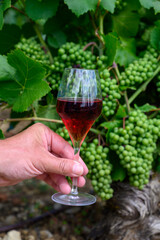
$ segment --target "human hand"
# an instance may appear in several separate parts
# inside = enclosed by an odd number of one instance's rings
[[[40,123],[36,123],[22,132],[14,136],[0,141],[0,186],[5,186],[17,184],[18,182],[35,177],[44,181],[51,186],[56,190],[66,194],[70,193],[71,188],[66,179],[65,176],[78,177],[78,187],[82,187],[85,183],[85,180],[83,176],[87,174],[88,170],[85,164],[80,157],[79,162],[73,160],[74,152],[72,147],[62,138],[51,130],[46,126]]]

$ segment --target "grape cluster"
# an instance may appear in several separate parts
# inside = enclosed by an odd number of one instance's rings
[[[107,157],[109,150],[107,147],[98,146],[98,140],[94,138],[93,142],[87,144],[87,148],[82,152],[83,159],[87,165],[89,172],[87,176],[91,181],[93,187],[96,193],[100,196],[102,200],[106,200],[111,198],[113,194],[113,190],[110,185],[112,181],[111,176],[111,174],[112,166],[107,158]]]
[[[142,189],[144,185],[148,182],[150,174],[150,170],[152,169],[153,155],[156,148],[156,142],[160,134],[160,120],[156,119],[147,119],[147,116],[139,110],[135,110],[130,113],[128,118],[125,122],[125,128],[114,128],[113,132],[110,133],[110,148],[115,151],[119,155],[121,165],[126,169],[128,174],[130,183],[134,186]]]
[[[116,12],[119,11],[123,10],[125,6],[126,7],[127,6],[127,2],[126,2],[122,0],[116,0],[115,5],[115,10]]]
[[[117,100],[121,97],[118,86],[116,79],[110,77],[110,74],[108,70],[106,69],[101,71],[100,70],[100,74],[101,80],[100,78],[101,84],[102,93],[103,101],[103,106],[102,113],[107,117],[114,114],[117,107],[118,102]]]
[[[26,55],[34,60],[35,60],[43,64],[44,65],[50,65],[49,56],[43,47],[32,37],[28,39],[24,38],[22,38],[20,42],[14,46],[16,47],[14,48],[17,48],[23,51]]]
[[[96,63],[96,58],[90,51],[86,50],[84,51],[82,45],[73,43],[74,42],[67,42],[66,44],[62,45],[62,46],[58,51],[58,55],[55,60],[54,63],[56,72],[57,71],[63,71],[64,67],[78,67],[88,69],[94,69],[96,68],[95,61]]]
[[[160,74],[157,78],[156,87],[157,85],[157,91],[160,92]]]
[[[100,72],[101,72],[105,69],[107,69],[105,68],[109,65],[107,63],[108,57],[104,55],[101,55],[101,56],[97,58],[97,67],[99,71]]]
[[[95,69],[96,67],[96,56],[92,55],[92,54],[90,51],[86,50],[84,51],[82,45],[71,42],[67,42],[67,43],[61,46],[58,50],[58,55],[54,57],[54,59],[53,63],[51,67],[52,71],[48,80],[51,84],[53,90],[55,90],[58,88],[62,74],[64,70],[64,68],[72,68],[72,67],[76,68]]]
[[[71,146],[72,144],[68,131],[64,125],[63,127],[59,127],[56,131],[56,133],[62,137],[63,138],[70,143]]]
[[[120,83],[120,87],[123,89],[123,87],[127,88],[128,87],[135,87],[140,84],[148,80],[153,74],[158,65],[158,63],[157,59],[158,55],[155,49],[150,46],[148,46],[148,47],[143,57],[142,57],[137,60],[136,60],[129,64],[129,65],[125,70],[125,71],[121,73],[121,75],[119,79]]]

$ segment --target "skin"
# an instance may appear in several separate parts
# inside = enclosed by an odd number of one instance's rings
[[[80,157],[78,162],[74,160],[74,152],[72,147],[61,137],[46,126],[40,123],[36,123],[22,132],[14,136],[0,141],[0,186],[5,186],[14,185],[26,179],[36,178],[44,181],[48,184],[52,186],[55,190],[59,191],[65,194],[70,194],[71,188],[66,179],[65,176],[78,177],[78,187],[84,186],[85,182],[84,175],[88,174],[88,170],[85,164]]]

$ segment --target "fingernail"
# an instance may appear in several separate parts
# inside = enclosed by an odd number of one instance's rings
[[[83,167],[79,164],[77,163],[73,165],[73,167],[72,172],[77,175],[82,175],[83,173]]]

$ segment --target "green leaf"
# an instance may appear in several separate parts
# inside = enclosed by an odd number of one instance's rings
[[[49,45],[54,48],[58,48],[62,46],[61,45],[65,44],[67,39],[66,34],[60,30],[57,31],[56,30],[53,34],[52,32],[52,35],[49,35],[47,39]]]
[[[0,31],[0,54],[5,54],[9,52],[14,46],[15,44],[19,42],[21,36],[21,32],[19,27],[16,25],[10,25],[6,24],[2,27],[4,28]],[[7,42],[6,40],[7,38]]]
[[[132,62],[137,59],[136,52],[136,42],[134,38],[120,38],[120,40],[117,45],[117,49],[115,58],[115,62],[119,64],[121,66],[127,66]]]
[[[153,5],[153,0],[139,0],[141,4],[143,7],[148,9],[152,7]]]
[[[134,11],[139,10],[141,6],[139,0],[125,0],[126,4],[126,7],[125,8],[130,11]]]
[[[8,65],[4,60],[1,55],[1,58],[5,64],[4,68],[2,67],[3,74],[0,80],[0,98],[7,102],[11,105],[13,105],[13,110],[18,112],[22,112],[28,109],[28,108],[34,101],[39,99],[45,95],[50,91],[50,87],[48,86],[47,82],[42,79],[45,77],[45,69],[41,65],[41,64],[27,57],[21,50],[16,50],[9,54],[8,55]]]
[[[5,138],[1,129],[0,130],[0,139],[4,139]]]
[[[158,109],[154,106],[147,103],[142,106],[137,106],[135,103],[134,106],[135,108],[142,111],[143,112],[149,112],[153,110],[154,110]]]
[[[153,47],[159,51],[160,49],[160,27],[153,27],[155,28],[151,31],[150,38],[150,42]]]
[[[113,169],[111,175],[113,181],[121,181],[121,182],[125,179],[126,175],[126,170],[120,165],[119,160],[120,159],[114,159],[117,161],[113,161],[116,163],[113,164],[112,162],[113,166]]]
[[[155,14],[160,13],[160,4],[159,0],[153,2],[153,7],[155,11]]]
[[[159,0],[140,0],[141,5],[145,8],[149,9],[153,7],[155,11],[156,14],[160,12],[160,4]]]
[[[112,15],[113,25],[113,30],[120,36],[125,38],[130,37],[132,37],[136,35],[138,31],[139,23],[139,15],[137,13],[129,11],[123,10],[125,11],[121,11],[118,15]]]
[[[14,76],[16,71],[12,66],[8,64],[7,59],[7,57],[5,56],[1,56],[0,54],[0,85],[1,83],[1,82],[5,80],[5,81],[9,80]],[[0,93],[2,90],[3,89],[0,89]]]
[[[116,119],[119,118],[121,119],[127,116],[126,108],[121,105],[119,105],[119,107],[115,116]]]
[[[159,29],[160,27],[160,20],[156,20],[158,21],[155,21],[155,27],[156,25]]]
[[[114,11],[116,0],[109,1],[103,0],[101,0],[100,5],[101,6],[106,10],[112,13],[114,13]]]
[[[123,121],[121,120],[116,120],[108,122],[103,122],[100,126],[104,127],[104,128],[108,129],[106,135],[106,140],[108,144],[109,142],[109,135],[113,128],[117,127],[121,127],[123,123]]]
[[[55,108],[54,106],[50,104],[45,106],[38,105],[38,108],[36,109],[36,113],[38,117],[40,117],[48,119],[60,119],[60,118],[56,110],[56,106]],[[46,125],[52,129],[55,130],[57,129],[57,123],[42,121],[40,122]]]
[[[105,42],[106,48],[108,59],[108,65],[112,65],[116,54],[117,45],[118,41],[117,34],[115,33],[110,33],[104,36],[103,37]]]
[[[78,1],[74,0],[64,0],[64,3],[66,3],[68,7],[75,15],[79,17],[81,15],[87,12],[93,10],[93,12],[96,8],[98,1],[96,0],[82,0]]]
[[[26,0],[26,12],[29,17],[33,20],[43,19],[47,19],[50,18],[56,14],[58,8],[59,2],[59,0],[44,0],[40,1],[36,0]]]
[[[0,31],[2,29],[3,25],[3,12],[8,8],[11,6],[11,0],[0,0]]]
[[[113,120],[115,121],[104,122],[101,124],[99,125],[101,126],[108,129],[112,129],[116,127],[120,127],[122,125],[122,121],[120,120]]]

